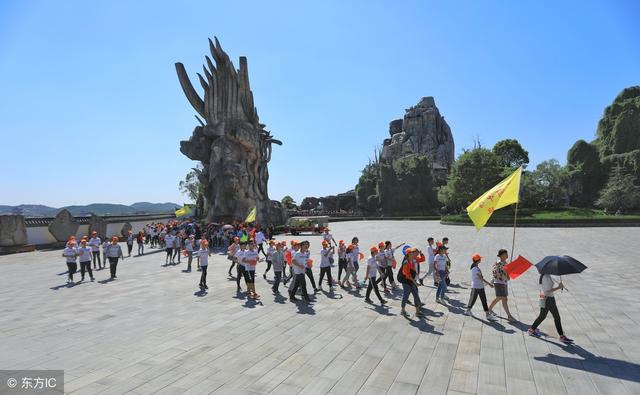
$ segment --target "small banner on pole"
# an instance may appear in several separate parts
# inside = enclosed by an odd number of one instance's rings
[[[534,265],[525,258],[520,255],[519,254],[518,258],[504,266],[504,270],[512,280],[517,278]]]
[[[485,226],[494,211],[519,201],[520,180],[523,167],[519,167],[516,171],[479,197],[466,208],[468,215],[478,230]]]

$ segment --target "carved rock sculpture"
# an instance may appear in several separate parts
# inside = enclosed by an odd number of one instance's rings
[[[238,71],[215,37],[215,43],[209,40],[210,51],[213,61],[207,56],[203,70],[204,76],[198,73],[199,82],[205,92],[202,99],[192,85],[182,63],[175,64],[179,80],[186,97],[197,113],[196,118],[201,126],[196,126],[190,139],[180,143],[180,151],[190,159],[200,161],[204,169],[197,174],[204,187],[208,220],[229,222],[235,220],[243,220],[254,206],[257,207],[257,221],[264,224],[277,224],[281,220],[283,209],[274,204],[268,197],[267,186],[269,176],[267,166],[271,158],[272,144],[283,144],[271,135],[259,121],[249,83],[247,61],[246,57],[240,57]]]
[[[101,217],[97,215],[92,214],[90,218],[89,229],[89,235],[91,235],[93,231],[96,231],[98,236],[104,239],[111,236],[106,234],[107,232],[107,222]]]
[[[122,227],[121,230],[121,234],[123,237],[127,237],[128,236],[128,232],[132,230],[132,226],[129,222],[125,222]]]
[[[71,235],[76,236],[79,226],[79,225],[75,219],[67,209],[62,209],[64,210],[59,211],[54,219],[48,226],[49,231],[54,237],[58,242],[66,242]]]

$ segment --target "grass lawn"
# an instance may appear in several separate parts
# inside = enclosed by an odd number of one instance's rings
[[[566,207],[561,209],[547,210],[523,209],[518,211],[518,223],[560,223],[564,222],[569,223],[621,223],[640,222],[640,214],[631,214],[615,216],[605,214],[602,210]],[[513,223],[514,215],[514,209],[510,207],[495,212],[489,221],[489,226],[491,223],[498,224]],[[443,221],[448,222],[467,223],[471,223],[469,216],[464,215],[449,215],[443,217]]]

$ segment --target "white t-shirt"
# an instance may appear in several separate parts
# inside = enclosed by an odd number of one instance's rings
[[[196,253],[199,258],[199,265],[202,266],[208,266],[208,262],[209,252],[207,249],[200,249],[196,251]]]
[[[175,237],[171,235],[166,235],[164,238],[164,239],[166,246],[167,249],[175,247],[174,246],[174,241]]]
[[[378,266],[376,257],[372,257],[368,259],[367,264],[367,269],[369,278],[373,278],[377,277],[378,271]]]
[[[309,252],[304,253],[302,252],[295,252],[293,255],[293,261],[298,264],[304,266],[299,268],[296,264],[292,264],[292,267],[295,274],[304,274],[307,266],[307,261],[309,257]]]
[[[246,251],[239,248],[236,252],[235,255],[236,260],[239,265],[245,266],[244,261],[243,263],[243,258]]]
[[[76,253],[77,255],[77,249],[74,247],[66,247],[63,251],[63,256],[66,257],[66,262],[69,263],[76,263],[77,258]]]
[[[331,234],[329,233],[325,233],[327,234],[323,234],[323,240],[324,240],[330,243],[331,242],[333,238]]]
[[[92,248],[88,246],[86,247],[82,247],[82,246],[77,248],[78,253],[79,253],[83,254],[80,257],[80,262],[84,262],[91,261],[92,257],[91,255],[92,249]]]
[[[93,237],[91,238],[90,238],[87,244],[90,246],[92,251],[97,252],[100,250],[101,239],[98,237]]]
[[[265,237],[262,231],[260,231],[255,234],[255,241],[258,245],[263,243],[265,241]]]
[[[430,266],[433,264],[436,253],[435,252],[435,246],[429,245],[427,248],[428,258],[428,262]]]
[[[546,297],[553,297],[554,295],[554,291],[551,291],[555,284],[553,280],[550,275],[543,275],[542,280],[541,287],[542,291]]]
[[[471,269],[471,278],[472,288],[477,289],[483,289],[484,287],[484,283],[482,280],[482,274],[480,268],[476,266]]]
[[[272,246],[269,246],[267,249],[266,253],[267,257],[265,258],[270,261],[271,261],[273,257],[273,253],[277,250]]]
[[[446,270],[447,264],[447,259],[446,255],[441,255],[439,254],[434,257],[434,266],[437,271],[442,271]]]
[[[352,251],[351,253],[353,262],[356,263],[359,261],[359,247],[357,246],[355,246]]]
[[[387,258],[385,253],[384,252],[380,252],[375,257],[379,267],[384,268],[388,267],[387,266]]]
[[[256,267],[256,264],[259,258],[259,255],[257,251],[253,250],[246,250],[243,255],[244,265],[247,271],[255,271]]]
[[[386,261],[386,265],[388,266],[392,266],[394,258],[394,249],[389,248],[384,251],[384,256]]]
[[[321,257],[320,266],[321,268],[330,267],[331,265],[329,258],[333,255],[330,249],[328,248],[326,249],[322,249],[320,253]]]
[[[191,252],[195,251],[194,250],[194,248],[195,240],[194,240],[190,238],[188,239],[187,239],[185,243],[185,247],[186,251]]]

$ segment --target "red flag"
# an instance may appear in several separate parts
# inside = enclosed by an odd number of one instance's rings
[[[517,259],[511,262],[504,266],[504,270],[509,276],[511,280],[515,279],[528,270],[533,264],[525,258],[519,255]]]

